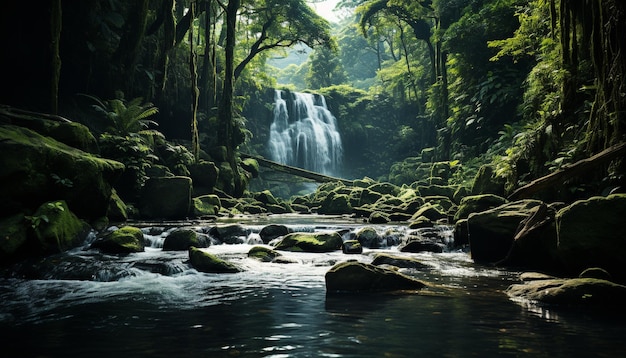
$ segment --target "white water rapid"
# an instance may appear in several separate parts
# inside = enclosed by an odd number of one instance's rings
[[[343,151],[341,138],[337,128],[336,119],[326,106],[325,98],[320,95],[314,95],[309,93],[287,92],[280,90],[275,90],[275,105],[273,115],[273,122],[270,127],[269,146],[272,160],[280,163],[330,175],[337,175],[341,165]],[[285,95],[292,95],[291,100],[285,99]]]

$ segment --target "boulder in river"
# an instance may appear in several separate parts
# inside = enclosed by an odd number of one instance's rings
[[[626,210],[626,194],[614,194],[606,197],[593,197],[587,200],[578,201],[558,211],[556,215],[556,227],[558,238],[557,253],[569,272],[576,273],[590,267],[601,267],[608,271],[612,276],[621,281],[626,281],[626,274],[624,269],[626,253],[626,236],[624,232],[624,221]]]
[[[420,269],[430,269],[431,267],[414,258],[383,253],[378,253],[374,258],[372,264],[376,266],[387,265],[394,266],[399,268]]]
[[[467,225],[472,259],[476,262],[487,263],[495,263],[505,258],[508,254],[512,246],[517,229],[521,221],[530,216],[543,202],[536,200],[522,200],[514,202],[508,203],[492,209],[478,213],[469,214]]]
[[[292,231],[287,226],[278,224],[270,224],[265,226],[260,230],[259,234],[264,243],[268,243],[272,240],[278,237],[286,235]]]
[[[360,254],[363,252],[363,248],[361,244],[358,240],[347,240],[343,242],[342,247],[342,252],[345,254]]]
[[[212,273],[234,273],[243,271],[233,264],[219,258],[215,255],[201,250],[195,247],[189,247],[189,260],[192,267],[201,272]]]
[[[427,286],[422,282],[409,276],[404,275],[393,270],[381,268],[374,265],[353,261],[349,261],[337,264],[330,269],[325,275],[325,279],[327,292],[335,293],[340,292],[386,291],[403,290],[418,290]]]
[[[279,257],[283,255],[275,250],[262,246],[253,246],[249,251],[247,255],[248,257],[264,262],[271,262],[275,261]]]
[[[534,280],[521,284],[511,285],[506,292],[511,298],[529,300],[548,304],[571,305],[582,305],[590,307],[602,307],[606,305],[615,306],[623,306],[623,303],[626,299],[626,286],[614,283],[603,279],[591,278],[584,278],[562,279],[556,278],[554,279]]]
[[[170,232],[165,238],[163,244],[163,251],[181,251],[188,250],[191,246],[198,247],[207,247],[210,245],[210,241],[204,236],[199,236],[194,230],[185,228],[179,228]]]
[[[275,248],[278,250],[319,253],[335,251],[341,248],[343,241],[340,235],[336,232],[320,232],[310,233],[298,232],[296,233],[291,233],[283,237],[283,239],[278,242]]]
[[[143,252],[145,248],[145,242],[142,230],[141,229],[131,226],[124,226],[124,227],[108,232],[102,237],[91,244],[91,248],[95,248],[100,250],[105,253],[114,254],[124,254],[136,252]]]

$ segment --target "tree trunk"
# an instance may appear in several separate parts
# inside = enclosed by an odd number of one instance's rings
[[[189,33],[190,53],[189,66],[191,81],[191,127],[192,151],[196,163],[199,159],[199,139],[197,115],[199,92],[197,81],[198,75],[197,76],[196,55],[193,38],[194,33],[193,30],[193,26],[191,25],[188,32]],[[191,1],[189,9],[190,16],[193,20],[195,16],[196,1]]]
[[[121,90],[126,93],[133,93],[133,88],[134,70],[140,50],[140,46],[145,34],[148,16],[149,0],[135,0],[129,11],[129,17],[126,21],[124,29],[124,33],[114,56],[112,70],[117,72],[110,77],[119,79],[111,90]]]
[[[50,105],[52,114],[58,114],[58,105],[59,87],[61,67],[60,49],[59,49],[62,25],[62,11],[61,0],[53,0],[51,4],[50,30],[51,39],[50,43],[51,61]]]
[[[240,5],[241,0],[230,0],[226,7],[225,18],[226,34],[225,57],[225,66],[223,88],[218,110],[218,121],[219,125],[218,140],[219,145],[224,146],[227,152],[227,159],[233,172],[234,180],[235,196],[240,196],[244,189],[237,165],[236,150],[237,143],[235,143],[234,134],[233,101],[234,93],[234,53],[236,41],[236,25],[237,15]]]

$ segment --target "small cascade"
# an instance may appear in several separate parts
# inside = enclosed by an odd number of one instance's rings
[[[275,105],[273,115],[273,122],[270,127],[269,145],[271,158],[277,162],[329,175],[337,175],[341,165],[343,150],[340,135],[337,128],[336,119],[326,106],[325,98],[320,95],[314,95],[309,93],[287,92],[280,90],[275,90]],[[283,98],[287,95],[291,95],[291,98]]]

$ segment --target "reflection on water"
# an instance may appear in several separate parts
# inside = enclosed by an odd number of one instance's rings
[[[350,258],[369,263],[377,252],[400,254],[395,249],[367,250],[361,255],[346,256],[339,251],[327,254],[283,253],[297,263],[285,264],[263,263],[246,257],[251,245],[214,245],[206,250],[245,268],[244,272],[232,274],[202,274],[188,267],[186,252],[164,252],[157,248],[148,248],[146,252],[118,257],[78,249],[54,258],[47,271],[49,276],[35,279],[13,278],[0,279],[0,334],[3,344],[3,357],[112,357],[218,357],[222,356],[311,357],[405,357],[430,356],[444,357],[487,356],[623,356],[626,350],[623,338],[626,331],[622,318],[513,302],[502,291],[516,280],[516,273],[475,265],[465,252],[407,254],[429,265],[426,270],[400,269],[404,273],[431,283],[432,287],[422,291],[367,294],[326,294],[323,274],[333,265]]]

